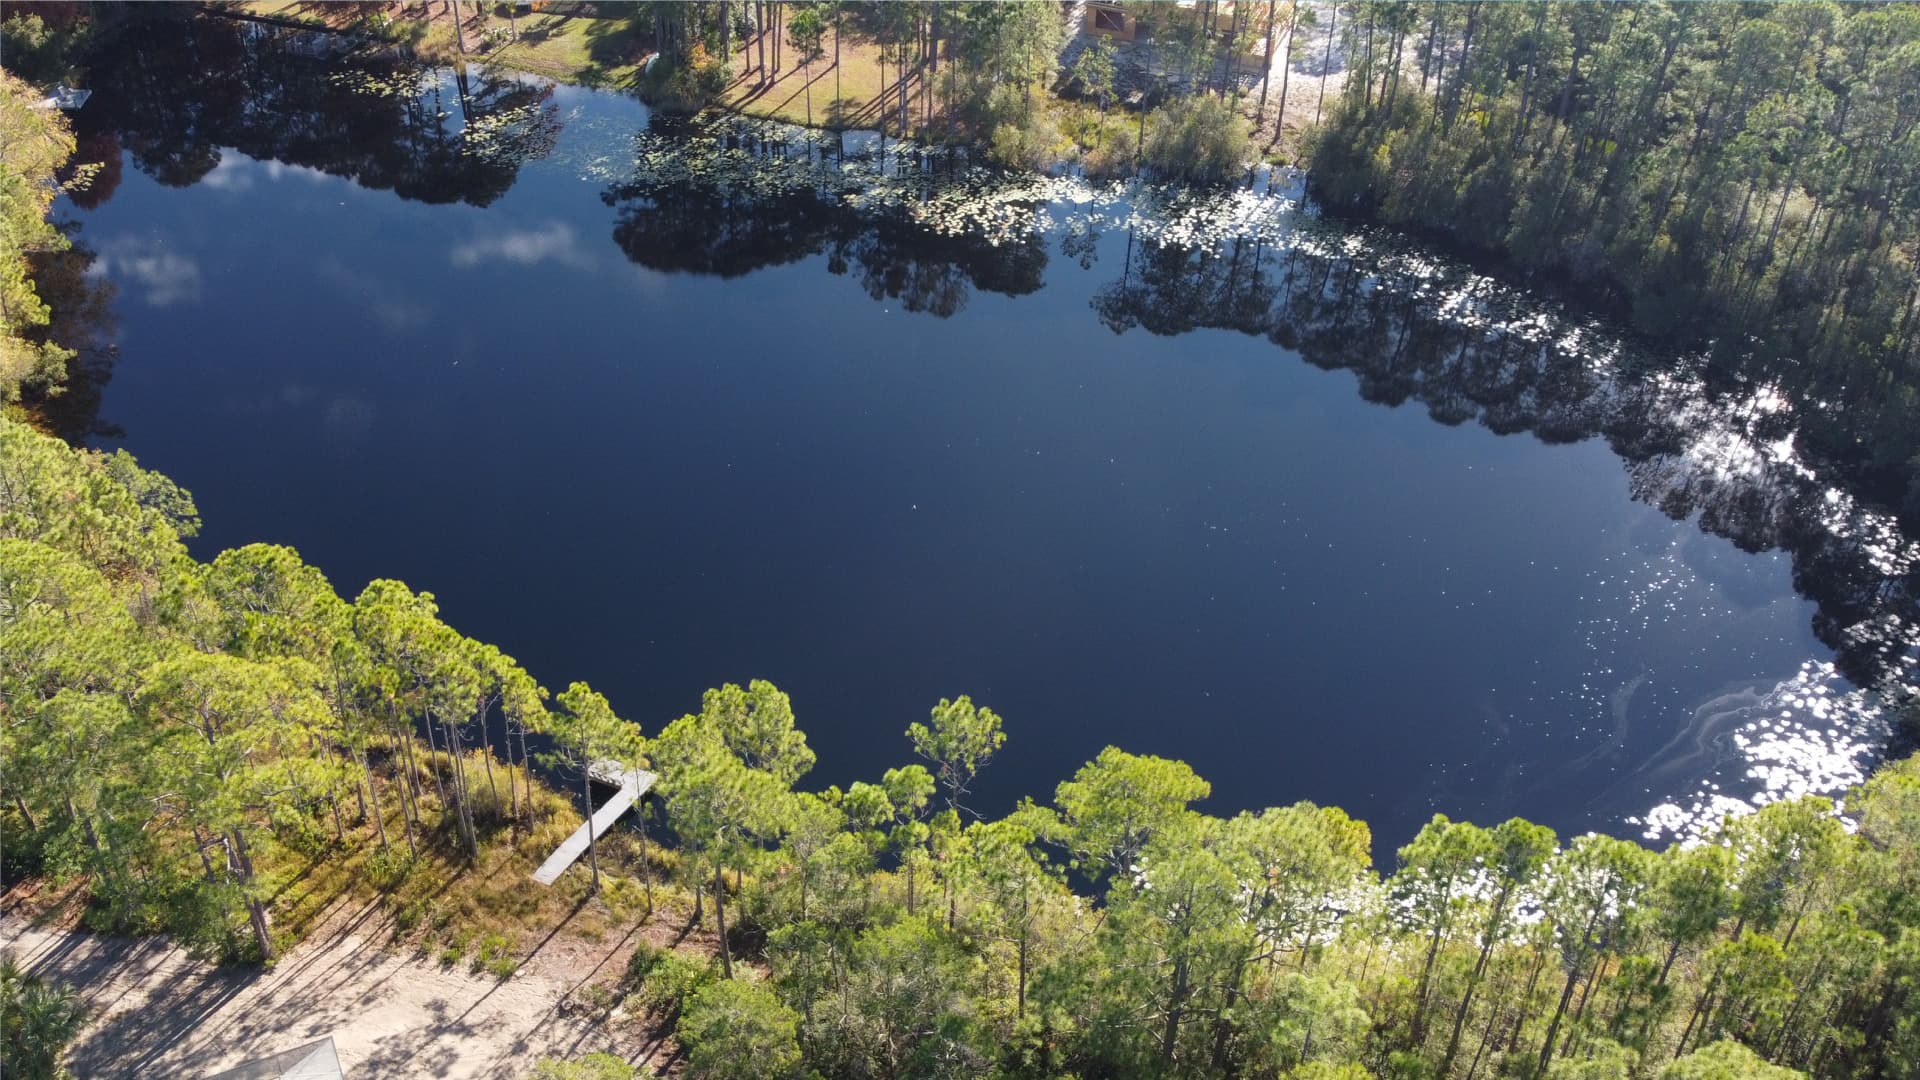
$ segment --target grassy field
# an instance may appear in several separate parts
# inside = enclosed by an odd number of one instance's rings
[[[247,15],[303,25],[370,30],[411,43],[422,57],[434,62],[480,61],[580,85],[632,88],[649,51],[650,25],[624,12],[608,15],[591,3],[554,3],[509,19],[491,5],[462,5],[459,32],[444,3],[326,3],[313,0],[244,0],[227,6]],[[746,115],[837,126],[877,125],[884,85],[897,110],[891,67],[883,74],[878,44],[849,20],[837,48],[832,30],[824,37],[823,54],[809,66],[796,63],[796,52],[788,45],[779,70],[763,73],[758,69],[759,41],[754,37],[733,41],[732,76],[718,105]],[[917,71],[908,80],[913,99],[912,123],[917,129],[924,121],[924,85]],[[941,126],[942,117],[936,100],[935,125]],[[766,47],[771,67],[772,37]]]
[[[831,30],[822,42],[824,55],[807,67],[796,63],[794,51],[789,48],[779,70],[764,73],[758,69],[758,39],[748,39],[745,50],[733,56],[734,77],[718,104],[741,114],[793,121],[843,127],[875,127],[883,106],[882,89],[896,114],[898,108],[894,72],[889,65],[883,76],[879,47],[871,38],[849,24],[837,49]],[[913,102],[912,121],[916,127],[924,120],[923,84],[915,72],[907,84]],[[767,52],[771,65],[771,40]],[[936,123],[940,116],[936,104]]]
[[[337,30],[360,29],[408,42],[429,62],[480,61],[581,85],[627,87],[634,85],[646,53],[638,21],[627,17],[601,17],[591,3],[550,3],[537,12],[518,8],[511,19],[491,5],[462,4],[459,28],[444,3],[339,3],[310,0],[244,0],[224,6],[246,15]]]
[[[643,865],[636,837],[625,829],[601,838],[599,850],[603,889],[595,900],[585,858],[549,888],[529,881],[533,869],[583,821],[570,800],[534,781],[532,809],[523,808],[524,826],[509,828],[506,784],[526,785],[524,771],[494,762],[499,806],[485,784],[476,783],[472,794],[481,836],[480,856],[469,863],[451,830],[439,826],[439,812],[427,807],[425,826],[418,830],[420,857],[409,862],[398,794],[383,783],[381,802],[389,848],[382,852],[373,823],[350,824],[347,845],[331,844],[307,857],[276,843],[261,861],[262,880],[272,892],[271,911],[278,944],[282,949],[317,932],[331,912],[372,900],[392,914],[396,943],[409,944],[447,965],[470,964],[473,969],[504,978],[542,935],[564,925],[570,934],[590,940],[651,915],[641,873],[655,878],[654,899],[662,908],[677,907],[676,892],[663,880],[670,874],[672,853],[652,846]],[[423,771],[424,802],[433,803],[433,786]],[[468,765],[476,781],[482,774],[477,754]]]
[[[432,19],[422,53],[445,62],[466,57],[580,85],[626,87],[634,86],[647,53],[635,19],[595,17],[578,12],[588,5],[554,5],[547,11],[522,14],[511,20],[488,11],[480,17],[465,20],[465,53],[461,52],[449,18]]]

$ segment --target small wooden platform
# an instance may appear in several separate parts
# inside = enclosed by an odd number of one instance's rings
[[[595,762],[589,769],[592,779],[610,782],[618,775],[619,786],[615,794],[594,811],[590,819],[565,840],[533,874],[533,880],[544,885],[552,885],[562,873],[586,852],[589,844],[589,828],[594,839],[604,835],[617,819],[635,804],[657,780],[656,774],[640,769],[629,770],[622,774],[608,768],[609,762]]]

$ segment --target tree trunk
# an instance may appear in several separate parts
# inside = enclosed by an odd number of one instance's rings
[[[523,771],[528,815],[531,816],[533,799],[532,781],[530,755],[526,741],[527,729],[522,725],[520,732],[520,741],[521,747],[520,764]]]
[[[906,43],[903,39],[898,45],[899,50],[896,56],[896,63],[898,79],[898,101],[901,135],[902,139],[908,138],[911,118],[909,100],[909,74]]]
[[[1263,115],[1266,106],[1270,80],[1272,59],[1275,48],[1273,37],[1277,12],[1277,3],[1269,2],[1266,22],[1265,63],[1261,82],[1260,109]],[[1276,139],[1278,135],[1278,127],[1276,127]]]
[[[269,932],[264,904],[252,894],[251,889],[254,878],[254,869],[241,831],[236,828],[230,831],[234,856],[241,874],[241,882],[248,891],[246,902],[250,921],[263,962],[272,962],[275,956]]]
[[[1574,1011],[1572,1020],[1575,1027],[1573,1034],[1568,1039],[1562,1052],[1563,1057],[1570,1056],[1576,1042],[1585,1011],[1590,1000],[1594,986],[1599,981],[1603,968],[1607,965],[1604,953],[1597,958],[1582,990],[1579,1002]]]
[[[938,34],[938,20],[940,12],[938,0],[933,0],[926,21],[926,41],[923,79],[922,83],[923,101],[923,135],[932,131],[934,88],[937,76]]]
[[[513,726],[506,728],[506,748],[507,752],[505,770],[509,789],[510,801],[509,816],[517,836],[520,819],[520,808],[519,787],[516,779],[513,755]]]
[[[1808,977],[1796,983],[1799,989],[1788,1011],[1783,1018],[1768,1056],[1777,1061],[1803,1005],[1814,989],[1818,986],[1828,958],[1822,954],[1816,961]]]
[[[1542,954],[1537,956],[1530,972],[1527,984],[1520,1001],[1519,1010],[1523,1017],[1531,1007],[1533,994],[1540,974],[1544,969],[1546,957]],[[1514,1026],[1510,1036],[1506,1053],[1511,1054],[1517,1052],[1520,1034],[1525,1023],[1517,1022]]]
[[[1472,1080],[1488,1046],[1494,1041],[1494,1037],[1505,999],[1506,982],[1504,978],[1496,987],[1492,1006],[1489,1011],[1488,1021],[1478,1042],[1467,1076],[1467,1080]],[[1448,1074],[1442,1073],[1443,1078]]]
[[[1446,1052],[1438,1074],[1442,1077],[1449,1076],[1458,1050],[1475,991],[1483,976],[1498,934],[1502,928],[1506,904],[1512,889],[1508,886],[1503,888],[1490,915],[1482,939],[1482,948],[1459,1005]]]
[[[1675,1055],[1676,1060],[1683,1055],[1690,1039],[1694,1033],[1696,1024],[1700,1024],[1703,1018],[1710,1013],[1720,972],[1718,967],[1704,991],[1696,1000],[1695,1006],[1676,1046]],[[1706,1030],[1702,1024],[1701,1031]]]
[[[1325,92],[1327,76],[1329,72],[1331,51],[1337,29],[1339,2],[1331,4],[1331,16],[1327,42],[1325,47],[1314,121],[1316,126],[1320,123]]]
[[[411,736],[409,732],[403,739],[401,745],[403,755],[402,766],[404,775],[401,787],[403,818],[410,854],[417,859],[418,853],[416,830],[419,813],[418,803],[419,791],[417,777],[417,768],[413,760],[413,749]]]
[[[1387,76],[1383,79],[1383,92],[1384,96],[1383,109],[1390,121],[1397,95],[1398,86],[1401,80],[1401,70],[1403,66],[1403,49],[1405,38],[1404,28],[1395,26],[1392,45],[1389,55]],[[1385,79],[1391,79],[1390,84]]]
[[[1470,70],[1471,49],[1476,27],[1479,2],[1468,4],[1468,14],[1463,36],[1462,56],[1454,74],[1454,79],[1447,103],[1442,131],[1450,131],[1458,112],[1461,91]]]
[[[1425,1039],[1425,1020],[1432,973],[1435,966],[1439,945],[1448,928],[1444,920],[1433,929],[1415,996],[1415,1011],[1412,1023],[1412,1040],[1417,1045]],[[1451,887],[1450,880],[1446,887],[1449,891]]]
[[[90,820],[79,813],[71,798],[67,797],[64,801],[65,808],[69,816],[70,821],[81,826],[93,851],[98,853],[102,850],[102,846]]]
[[[461,742],[456,739],[456,767],[459,778],[460,804],[462,817],[471,855],[477,858],[478,854],[477,833],[477,819],[472,802],[472,788],[467,775],[467,764]]]
[[[366,776],[370,787],[370,777],[366,773],[364,764],[357,750],[347,746],[341,751],[350,763],[360,768],[360,772],[353,780],[358,814],[358,824],[365,824],[369,816],[366,787],[362,787],[362,777]]]
[[[1525,136],[1530,125],[1529,106],[1536,74],[1541,32],[1543,28],[1547,7],[1543,4],[1536,7],[1536,17],[1533,30],[1529,37],[1529,47],[1526,76],[1523,85],[1517,115],[1515,131],[1515,146]]]
[[[1017,1018],[1024,1018],[1024,1006],[1028,977],[1029,955],[1029,930],[1028,913],[1023,902],[1022,923],[1018,946]]]
[[[193,829],[197,851],[202,861],[205,875],[208,881],[215,882],[217,878],[210,859],[206,853],[207,847],[215,841],[207,840],[199,824],[194,824]]]
[[[1797,180],[1800,158],[1796,156],[1787,178],[1780,202],[1773,217],[1765,242],[1765,246],[1770,261],[1778,233]]]
[[[1372,109],[1373,45],[1375,22],[1374,12],[1370,6],[1364,9],[1367,13],[1363,66],[1365,76],[1358,80],[1362,90],[1362,113],[1370,117]]]
[[[431,716],[427,716],[426,731],[429,744],[428,770],[434,785],[439,802],[442,824],[450,804],[441,775],[441,771],[434,759],[439,752],[434,735],[434,726]],[[412,733],[408,731],[409,748],[411,752]]]
[[[1713,275],[1722,279],[1734,265],[1735,255],[1741,247],[1740,237],[1745,228],[1755,191],[1757,186],[1749,182],[1736,222],[1728,234],[1720,264]]]
[[[447,784],[452,790],[451,803],[447,801],[443,791],[442,819],[443,823],[448,809],[452,809],[456,834],[468,846],[470,856],[477,855],[477,843],[470,831],[458,738],[452,726],[442,722],[443,741],[449,761]],[[433,724],[430,716],[428,723],[430,745],[433,737]]]
[[[1719,980],[1723,973],[1725,965],[1724,961],[1717,965],[1701,995],[1697,998],[1694,1009],[1676,1047],[1675,1059],[1683,1054],[1696,1025],[1710,1008],[1711,1002],[1717,990]],[[1737,919],[1729,937],[1730,941],[1737,941],[1744,929],[1746,917],[1743,915]]]
[[[1280,138],[1283,129],[1288,90],[1290,83],[1290,58],[1294,35],[1298,24],[1298,8],[1296,3],[1293,17],[1290,19],[1287,32],[1287,45],[1281,57],[1283,68],[1283,80],[1276,119],[1275,136],[1276,141]]]
[[[481,749],[483,753],[483,762],[489,787],[489,791],[496,813],[498,800],[491,762],[493,756],[490,738],[489,718],[490,707],[483,707],[480,714],[481,736]]]
[[[597,840],[592,826],[594,811],[591,793],[590,772],[589,767],[582,765],[582,782],[587,824],[589,861],[592,873],[593,891],[596,896],[600,895],[601,883],[597,860]]]
[[[727,939],[727,930],[724,912],[724,880],[719,862],[716,858],[713,893],[715,902],[719,952],[722,964],[723,978],[732,978],[730,952]]]
[[[1219,1075],[1230,1075],[1228,1056],[1228,1045],[1232,1030],[1230,1015],[1239,998],[1245,970],[1245,958],[1236,958],[1233,979],[1228,985],[1224,1006],[1215,1017],[1214,1043],[1212,1054],[1212,1067]]]
[[[1187,961],[1183,958],[1175,962],[1169,1002],[1161,1039],[1161,1056],[1164,1061],[1171,1062],[1174,1055],[1179,1024],[1182,1018],[1185,999],[1189,991]]]
[[[1570,968],[1554,1014],[1544,1039],[1538,1064],[1535,1075],[1544,1075],[1557,1039],[1559,1027],[1578,981],[1581,968],[1584,964],[1584,949],[1576,958],[1575,966]]]
[[[467,845],[470,858],[478,858],[477,834],[472,813],[466,776],[462,742],[457,729],[450,723],[444,726],[451,765],[449,772],[456,800],[455,807],[456,824]]]
[[[386,849],[389,845],[388,835],[385,828],[383,815],[380,807],[374,775],[363,751],[355,751],[366,778],[366,790],[371,801],[372,815],[375,821],[382,848]]]
[[[1429,74],[1440,60],[1442,47],[1440,29],[1442,18],[1442,6],[1438,3],[1431,5],[1431,15],[1427,37],[1426,54],[1422,61],[1421,78],[1421,93],[1427,93]],[[1438,76],[1435,75],[1436,88]]]

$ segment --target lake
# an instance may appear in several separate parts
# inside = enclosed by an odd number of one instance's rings
[[[1885,730],[1863,685],[1887,677],[1911,639],[1890,586],[1913,562],[1909,544],[1792,453],[1793,400],[1770,387],[1727,387],[1678,358],[1648,357],[1596,324],[1381,233],[1321,220],[1272,181],[1217,195],[988,173],[754,125],[665,123],[627,96],[485,73],[419,72],[397,56],[336,57],[296,35],[206,18],[160,21],[100,73],[77,125],[109,180],[69,209],[115,298],[119,358],[89,420],[96,445],[126,448],[193,491],[206,523],[196,555],[256,540],[293,545],[350,599],[372,577],[396,577],[436,595],[450,624],[515,656],[549,688],[584,678],[651,734],[721,682],[766,677],[787,691],[820,762],[808,783],[846,785],[912,759],[903,731],[942,697],[966,693],[1004,715],[1009,743],[975,785],[974,805],[990,814],[1051,789],[1107,744],[1184,759],[1212,783],[1214,812],[1315,799],[1369,820],[1385,852],[1434,814],[1668,837],[1749,800],[1842,787],[1869,768]]]

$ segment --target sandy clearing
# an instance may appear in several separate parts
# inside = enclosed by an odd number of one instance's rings
[[[191,958],[162,940],[124,938],[32,924],[18,915],[0,915],[0,947],[43,976],[75,986],[95,1015],[74,1046],[68,1061],[79,1077],[202,1076],[331,1034],[351,1080],[391,1077],[485,1078],[523,1076],[540,1057],[606,1051],[651,1067],[665,1053],[629,1020],[604,1024],[560,1005],[577,986],[617,974],[633,941],[621,940],[535,959],[506,981],[470,974],[464,964],[448,968],[411,952],[386,948],[387,926],[371,907],[338,918],[329,932],[297,947],[270,972],[220,968]]]

